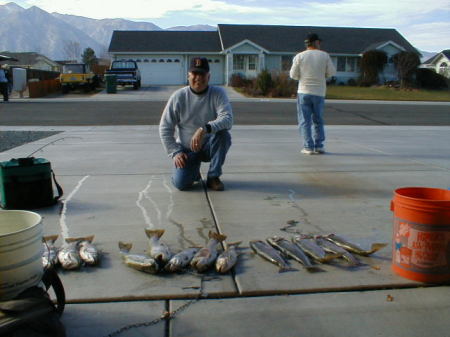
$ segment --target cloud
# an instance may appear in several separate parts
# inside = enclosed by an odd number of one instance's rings
[[[408,32],[407,36],[409,41],[417,48],[423,51],[428,51],[439,52],[445,49],[449,49],[450,45],[450,35],[443,32],[450,32],[450,22],[446,21],[444,22],[438,22],[419,24],[413,25],[408,28]],[[441,46],[441,47],[436,49],[436,46]]]

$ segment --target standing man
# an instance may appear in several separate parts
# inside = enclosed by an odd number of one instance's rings
[[[232,109],[225,91],[221,87],[209,86],[210,74],[208,60],[203,57],[196,57],[191,60],[188,76],[189,85],[174,92],[167,103],[162,115],[159,127],[160,138],[169,156],[173,159],[174,165],[172,180],[174,186],[180,190],[185,190],[189,188],[200,179],[200,168],[201,162],[210,162],[207,178],[207,187],[216,191],[224,191],[224,185],[221,181],[222,167],[225,161],[226,155],[231,145],[231,137],[229,131],[233,123]]]
[[[5,102],[9,100],[9,85],[8,74],[5,66],[0,66],[0,92],[3,96],[3,101],[5,101]]]
[[[297,106],[299,127],[299,131],[303,134],[304,142],[301,153],[306,154],[321,154],[325,153],[324,146],[325,137],[323,117],[322,118],[326,91],[326,78],[336,75],[336,71],[329,55],[325,52],[320,50],[320,40],[317,34],[309,33],[305,39],[306,50],[298,54],[294,57],[292,66],[290,70],[290,77],[299,81],[298,90]],[[313,134],[311,129],[313,123]]]

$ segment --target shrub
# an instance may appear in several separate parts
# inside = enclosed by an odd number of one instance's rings
[[[233,74],[231,77],[230,82],[230,86],[238,88],[247,88],[252,86],[252,80],[248,79],[246,79],[244,75],[239,73],[237,74]]]
[[[355,86],[357,85],[357,81],[355,79],[351,78],[347,81],[347,85],[351,86]]]
[[[377,50],[369,50],[362,55],[361,62],[361,77],[360,82],[362,86],[370,86],[378,83],[379,80],[378,75],[383,69],[385,64],[387,63],[387,55],[385,52]]]
[[[256,87],[261,93],[261,94],[265,96],[273,86],[273,83],[271,74],[265,69],[259,73],[256,79]]]
[[[412,79],[415,71],[420,64],[420,59],[417,53],[413,52],[408,52],[404,51],[406,52],[401,52],[393,56],[393,60],[397,70],[401,88],[411,87],[413,83]]]
[[[298,85],[296,81],[290,78],[287,73],[281,72],[283,73],[277,73],[272,76],[273,83],[273,87],[270,92],[270,96],[275,97],[295,97],[296,95]]]
[[[425,89],[444,89],[448,87],[446,78],[430,69],[428,69],[418,68],[415,73],[418,86]]]

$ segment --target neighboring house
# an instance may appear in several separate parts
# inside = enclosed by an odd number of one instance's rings
[[[426,61],[420,66],[423,68],[427,68],[432,70],[448,78],[450,78],[450,50],[443,50]]]
[[[114,31],[109,48],[112,59],[132,59],[137,61],[141,72],[143,85],[181,85],[187,82],[187,71],[190,59],[196,56],[205,56],[210,60],[211,72],[211,83],[228,85],[232,74],[240,74],[251,79],[265,69],[278,72],[288,72],[295,54],[305,49],[304,42],[305,36],[310,32],[317,33],[322,40],[322,49],[329,52],[337,69],[336,82],[347,83],[350,78],[356,79],[359,75],[360,60],[363,53],[373,48],[387,52],[389,62],[380,78],[386,81],[396,79],[396,73],[391,57],[401,51],[411,51],[419,53],[405,38],[394,29],[356,28],[261,25],[238,25],[218,24],[218,31]]]
[[[53,71],[60,72],[60,64],[50,59],[43,55],[33,52],[9,52],[5,51],[0,53],[14,58],[19,61],[8,61],[8,65],[15,67],[28,68],[49,71]]]

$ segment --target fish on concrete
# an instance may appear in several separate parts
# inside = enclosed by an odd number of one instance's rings
[[[99,263],[100,259],[100,253],[96,246],[91,242],[94,240],[94,235],[85,238],[79,242],[79,252],[81,259],[88,265],[92,265],[90,266],[96,265]]]
[[[215,261],[217,257],[218,253],[217,251],[217,247],[220,243],[226,239],[226,235],[224,235],[210,231],[209,232],[209,240],[206,246],[200,249],[196,254],[190,263],[191,267],[199,272],[203,272],[207,270]]]
[[[216,269],[217,272],[221,273],[225,273],[232,269],[236,263],[238,258],[238,253],[236,249],[242,242],[243,241],[228,244],[228,247],[217,257],[215,265]]]
[[[325,263],[329,262],[334,259],[338,258],[342,256],[342,254],[329,254],[321,247],[317,243],[313,236],[309,235],[297,235],[292,238],[292,241],[296,244],[307,254],[317,262],[321,263]]]
[[[326,251],[333,254],[341,254],[341,257],[347,261],[350,266],[357,266],[361,264],[359,260],[352,254],[343,248],[337,245],[331,241],[327,240],[322,236],[316,236],[315,238],[317,243]]]
[[[271,246],[267,243],[261,240],[253,240],[249,242],[250,246],[255,253],[260,256],[279,267],[279,272],[292,271],[296,269],[291,268],[286,260],[282,256],[280,252]]]
[[[121,241],[118,243],[121,254],[124,263],[129,267],[146,273],[155,274],[159,271],[159,265],[157,261],[153,258],[145,255],[137,254],[131,254],[129,253],[132,247],[132,243],[126,243]]]
[[[330,234],[325,236],[324,237],[324,238],[343,248],[352,253],[353,253],[364,256],[368,256],[385,247],[389,244],[386,243],[373,243],[371,247],[371,249],[367,250],[362,249],[362,248],[355,244],[350,242],[343,238],[335,234]]]
[[[188,267],[191,261],[195,255],[200,249],[201,248],[193,247],[184,250],[178,253],[173,256],[172,257],[165,266],[163,270],[170,272],[178,272]]]
[[[267,239],[267,242],[273,247],[281,251],[284,255],[289,257],[295,260],[303,265],[303,267],[309,271],[317,271],[317,267],[312,264],[312,263],[306,254],[299,246],[288,240],[282,237],[274,236]]]
[[[172,256],[172,254],[168,246],[160,241],[160,239],[165,232],[165,229],[157,229],[153,230],[149,229],[145,229],[146,234],[149,239],[149,252],[148,250],[149,255],[157,261],[162,265],[166,264]]]
[[[72,270],[80,268],[82,263],[82,260],[79,253],[79,246],[80,238],[66,238],[63,246],[59,249],[58,254],[58,260],[63,269]]]
[[[43,239],[43,244],[44,248],[43,252],[42,261],[44,269],[57,266],[58,262],[58,250],[55,246],[55,243],[58,238],[58,235],[50,235],[48,236],[44,236]]]

